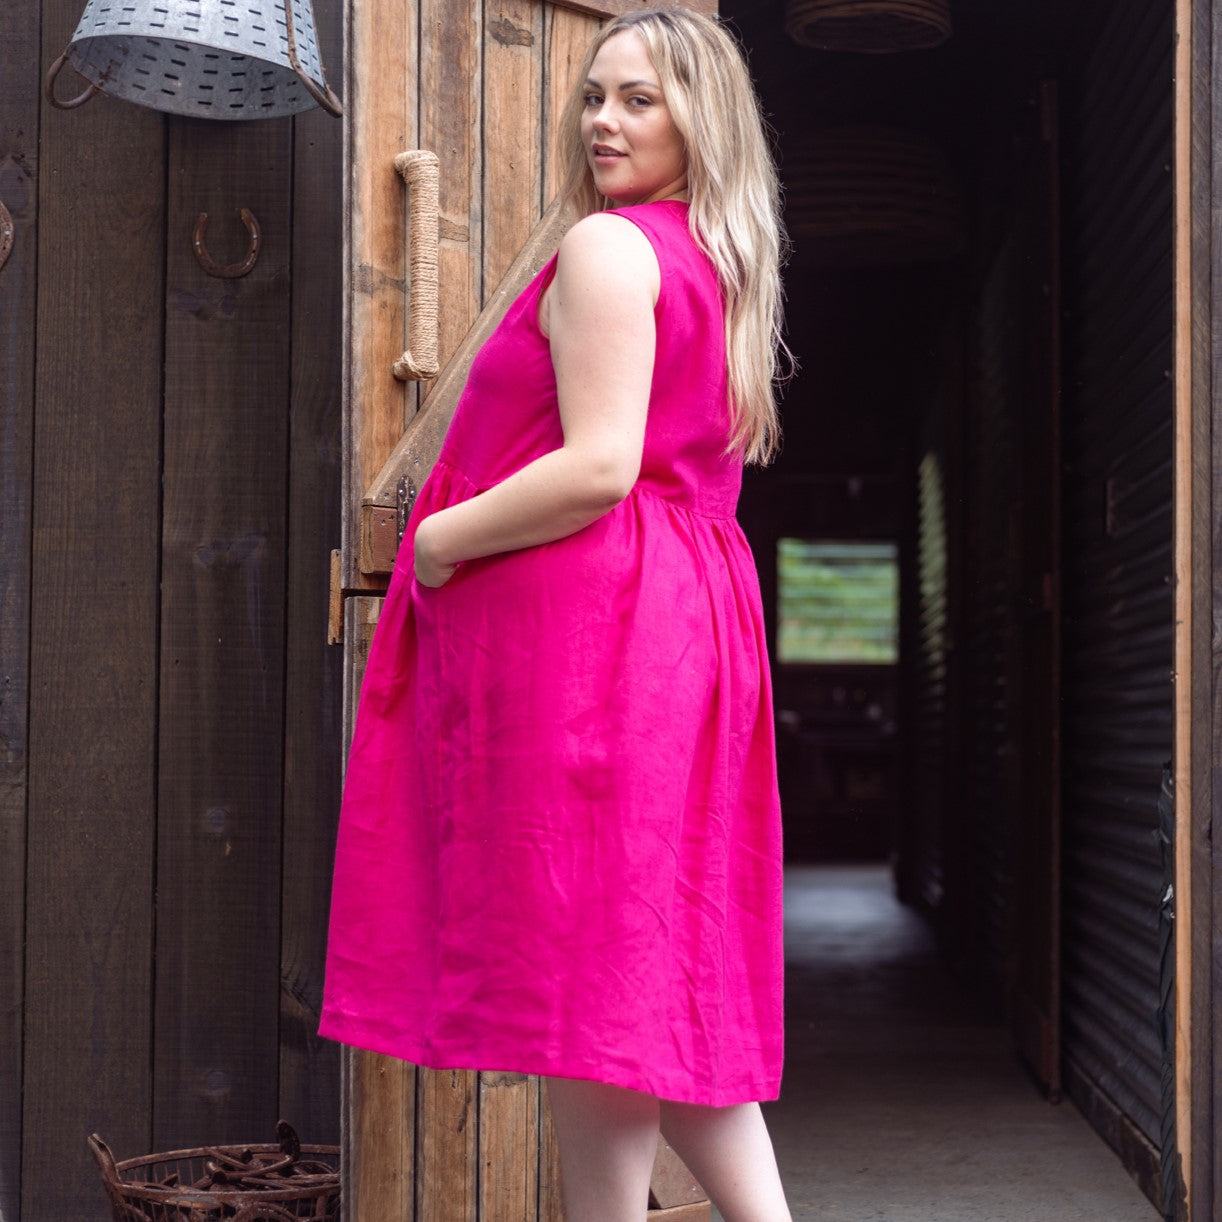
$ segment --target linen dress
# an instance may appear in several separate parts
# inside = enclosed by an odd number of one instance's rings
[[[321,1034],[430,1067],[513,1071],[602,1081],[678,1101],[722,1105],[777,1097],[782,1057],[781,845],[770,688],[757,575],[735,515],[742,463],[723,454],[728,420],[722,306],[714,270],[688,232],[686,203],[664,201],[617,210],[649,238],[661,267],[656,357],[639,480],[625,501],[586,528],[552,543],[463,563],[445,587],[425,588],[413,579],[413,528],[429,514],[493,486],[563,441],[549,344],[536,323],[539,298],[554,272],[554,257],[524,291],[477,355],[436,466],[419,493],[372,642],[348,765],[337,849]]]

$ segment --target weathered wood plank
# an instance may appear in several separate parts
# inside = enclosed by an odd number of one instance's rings
[[[20,1200],[22,1046],[28,721],[30,557],[35,341],[35,280],[37,264],[38,116],[38,6],[24,3],[8,15],[0,30],[0,202],[11,216],[14,230],[12,250],[0,276],[0,540],[0,1218],[17,1216]]]
[[[481,89],[482,3],[478,0],[420,0],[421,18],[419,128],[420,147],[434,151],[440,159],[439,199],[441,224],[438,264],[442,296],[439,319],[439,359],[443,368],[480,311],[483,298],[483,228],[481,174],[483,149],[480,134],[482,120]]]
[[[1217,898],[1222,884],[1222,859],[1215,830],[1222,812],[1222,789],[1217,780],[1222,753],[1221,658],[1213,637],[1220,609],[1216,575],[1222,565],[1222,534],[1217,527],[1222,501],[1222,434],[1216,424],[1222,409],[1216,372],[1222,352],[1222,302],[1219,295],[1222,249],[1215,236],[1222,189],[1222,161],[1217,154],[1217,132],[1222,129],[1222,26],[1214,5],[1196,0],[1177,0],[1174,100],[1175,473],[1175,781],[1175,1006],[1176,1140],[1180,1161],[1175,1218],[1222,1217],[1222,1139],[1216,1123],[1222,1103],[1216,1066],[1222,1045],[1222,978],[1214,965],[1222,917]]]
[[[649,7],[674,8],[686,8],[708,15],[716,15],[718,11],[718,0],[554,0],[557,6],[569,9],[598,18],[610,18]]]
[[[476,1146],[477,1074],[471,1071],[418,1069],[417,1082],[418,1125],[416,1151],[418,1173],[416,1183],[417,1222],[472,1222],[477,1216],[476,1178],[477,1156]]]
[[[479,1222],[519,1222],[537,1217],[538,1208],[538,1107],[539,1079],[521,1074],[501,1072],[480,1072],[479,1080]]]
[[[160,1148],[224,1141],[269,1140],[277,1121],[280,839],[283,763],[285,512],[289,366],[290,127],[282,123],[220,124],[171,118],[169,160],[159,763],[154,1138]],[[219,263],[239,257],[246,237],[235,216],[241,207],[252,211],[263,229],[262,253],[249,276],[231,280],[208,277],[195,258],[188,236],[200,211],[209,213],[208,246]]]
[[[599,24],[592,16],[547,3],[545,17],[545,49],[546,61],[542,145],[544,152],[543,202],[545,206],[554,198],[560,186],[562,170],[557,154],[556,142],[559,120],[566,102],[575,85],[577,73],[586,50]]]
[[[60,112],[43,103],[40,124],[37,335],[32,543],[28,843],[24,1127],[22,1216],[29,1219],[98,1217],[102,1209],[96,1172],[82,1139],[96,1128],[124,1155],[149,1149],[152,929],[160,405],[164,247],[164,130],[160,116],[100,96],[78,111]],[[62,51],[81,13],[78,0],[47,0],[42,9],[42,48],[30,61],[37,72]]]
[[[543,5],[537,0],[486,0],[484,19],[484,106],[483,139],[486,151],[483,176],[484,216],[484,284],[498,285],[539,219],[543,161],[542,126],[544,82],[543,31]]]
[[[559,1153],[555,1124],[551,1114],[546,1086],[541,1083],[539,1094],[540,1119],[539,1124],[539,1222],[564,1222],[564,1213]]]
[[[650,1222],[710,1222],[711,1216],[711,1204],[706,1201],[699,1203],[695,1203],[667,1208],[649,1210],[647,1216]]]
[[[347,1130],[358,1139],[350,1143],[345,1161],[344,1222],[397,1222],[413,1218],[414,1087],[416,1068],[397,1059],[359,1050],[351,1050],[346,1054],[348,1090]]]
[[[327,646],[331,547],[340,544],[342,425],[342,216],[337,205],[342,189],[342,125],[319,108],[294,118],[291,383],[286,622],[285,727],[281,965],[280,970],[280,1114],[294,1124],[304,1141],[338,1142],[340,1046],[318,1037],[333,851],[340,796],[342,737],[342,650]],[[320,40],[330,62],[338,61],[342,40],[341,5],[315,5]]]
[[[358,563],[361,497],[399,438],[416,402],[416,390],[395,380],[390,369],[405,347],[406,252],[404,248],[405,191],[392,163],[395,155],[416,145],[418,61],[417,44],[418,4],[413,0],[380,3],[368,2],[350,6],[345,79],[345,103],[350,177],[346,185],[348,261],[344,280],[349,309],[345,342],[347,367],[343,553],[343,584],[347,588],[382,585],[363,578]]]
[[[705,1203],[707,1198],[702,1188],[677,1153],[663,1137],[659,1136],[658,1148],[650,1185],[651,1204],[663,1210],[675,1207]]]

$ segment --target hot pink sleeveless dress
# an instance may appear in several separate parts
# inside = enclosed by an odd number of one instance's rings
[[[418,497],[372,643],[347,771],[334,878],[322,1035],[427,1066],[512,1071],[602,1081],[678,1101],[720,1105],[777,1097],[782,1059],[782,903],[780,831],[770,689],[760,597],[752,555],[734,516],[742,465],[722,454],[728,425],[722,307],[713,268],[688,234],[686,204],[666,201],[618,210],[648,236],[661,266],[656,358],[640,478],[623,503],[578,533],[550,544],[464,563],[444,588],[421,587],[412,577],[412,529],[430,513],[478,494],[563,442],[548,342],[537,326],[538,298],[554,272],[554,258],[525,290],[477,356],[438,461]]]

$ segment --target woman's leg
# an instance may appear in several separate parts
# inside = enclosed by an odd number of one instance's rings
[[[790,1222],[790,1217],[771,1142],[758,1103],[711,1107],[665,1101],[660,1104],[662,1133],[713,1201],[726,1222]]]
[[[546,1081],[559,1149],[566,1222],[644,1222],[648,1207],[648,1190],[658,1143],[659,1103],[653,1096],[600,1083],[550,1077]]]

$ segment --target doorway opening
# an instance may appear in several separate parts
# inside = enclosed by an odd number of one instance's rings
[[[975,1159],[984,1189],[1000,1182],[978,1125],[960,1131],[930,1100],[953,1096],[977,1119],[988,1114],[987,1076],[1038,1106],[1065,1150],[1086,1134],[1085,1158],[1105,1157],[1096,1177],[1064,1164],[1063,1185],[1093,1183],[1114,1200],[1060,1197],[1047,1216],[1154,1217],[1178,1196],[1166,1004],[1174,961],[1164,897],[1171,873],[1166,763],[1172,752],[1172,4],[999,5],[988,0],[893,7],[944,13],[949,34],[933,47],[876,53],[826,48],[846,27],[816,29],[821,5],[782,0],[724,0],[721,13],[742,35],[778,145],[794,254],[786,273],[788,338],[802,366],[783,399],[784,449],[775,466],[745,483],[740,517],[756,553],[770,626],[790,893],[790,1046],[777,1146],[827,1186],[853,1159],[818,1143],[819,1117],[861,1115],[867,1143],[888,1127],[868,1121],[871,1088],[896,1084],[906,1066],[919,1090],[888,1098],[896,1128],[920,1140],[943,1186]],[[813,1064],[812,1111],[800,1117],[794,1073]],[[962,1217],[1046,1216],[988,1206],[963,1198]],[[1018,1163],[1035,1156],[1014,1133],[1000,1144]],[[945,1194],[935,1212],[888,1217],[958,1217]],[[814,1188],[824,1218],[835,1199]]]

